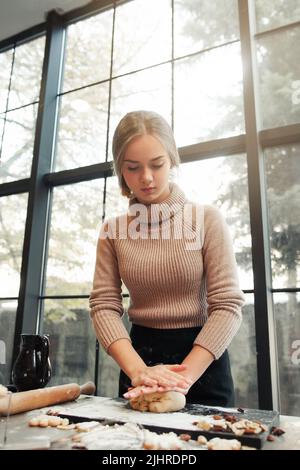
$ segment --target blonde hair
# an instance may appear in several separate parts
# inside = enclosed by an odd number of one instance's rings
[[[129,198],[131,193],[122,175],[122,168],[124,156],[128,145],[135,137],[146,135],[148,134],[158,139],[169,155],[171,163],[171,168],[178,167],[180,163],[180,159],[177,147],[175,141],[172,129],[164,118],[156,112],[140,110],[127,113],[121,120],[115,130],[113,138],[112,147],[115,174],[117,175],[122,194],[123,195]]]

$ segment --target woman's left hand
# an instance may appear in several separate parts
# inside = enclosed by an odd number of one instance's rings
[[[176,391],[181,393],[185,395],[188,393],[190,387],[186,388],[162,386],[156,385],[150,386],[140,385],[129,389],[123,396],[125,398],[130,400],[144,394],[159,392]]]

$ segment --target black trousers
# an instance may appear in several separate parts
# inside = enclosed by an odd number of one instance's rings
[[[201,327],[177,329],[156,329],[133,325],[131,331],[130,335],[132,342],[134,348],[148,366],[152,366],[158,364],[180,364],[192,349],[194,340],[200,331]],[[187,403],[195,403],[205,405],[230,407],[234,406],[234,389],[228,353],[226,350],[223,355],[212,363],[201,377],[193,385],[186,396]],[[119,384],[119,395],[121,398],[131,385],[131,379],[121,370]]]

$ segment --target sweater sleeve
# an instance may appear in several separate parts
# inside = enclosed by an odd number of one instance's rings
[[[102,225],[99,239],[97,245],[96,264],[92,291],[90,295],[90,312],[95,331],[98,339],[102,346],[107,350],[112,343],[119,339],[125,338],[131,340],[121,318],[123,314],[121,280],[114,243],[109,223],[107,222]]]
[[[203,255],[204,271],[206,286],[208,309],[207,307],[208,318],[201,331],[196,338],[194,343],[203,347],[208,350],[214,355],[215,359],[219,358],[227,348],[240,327],[242,318],[241,311],[241,307],[244,303],[244,296],[239,286],[236,262],[233,250],[233,245],[226,222],[221,213],[217,208],[210,206],[205,206]]]

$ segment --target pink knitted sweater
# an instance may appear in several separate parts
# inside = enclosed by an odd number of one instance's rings
[[[136,208],[134,199],[130,201],[129,218],[127,214],[113,218],[103,224],[97,247],[96,265],[92,292],[90,296],[91,315],[97,337],[106,351],[112,343],[121,338],[131,339],[122,321],[123,313],[121,287],[122,280],[130,293],[129,319],[135,324],[153,328],[170,329],[204,326],[193,342],[207,349],[218,359],[229,345],[241,324],[241,307],[244,302],[244,296],[239,287],[236,264],[228,228],[219,210],[211,206],[201,206],[190,203],[177,185],[172,183],[170,196],[161,204],[143,206],[142,211],[135,213]],[[191,213],[185,211],[193,205],[193,217],[183,215]]]

